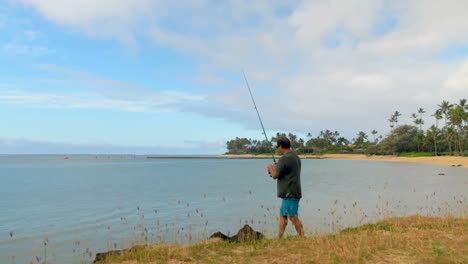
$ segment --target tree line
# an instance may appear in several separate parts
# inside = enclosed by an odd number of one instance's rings
[[[227,141],[227,154],[266,154],[275,151],[271,143],[276,141],[278,137],[285,136],[289,138],[293,149],[300,154],[345,153],[357,153],[387,155],[396,155],[409,152],[424,152],[428,155],[468,155],[468,106],[467,99],[460,99],[458,103],[453,104],[445,100],[440,103],[436,111],[428,116],[424,109],[420,108],[410,115],[413,124],[398,124],[399,119],[402,115],[399,111],[395,111],[388,119],[390,131],[386,136],[379,135],[378,131],[373,130],[368,133],[360,130],[351,141],[340,135],[339,131],[323,130],[315,137],[308,133],[305,140],[292,133],[277,132],[270,141],[244,138],[237,138]],[[435,120],[434,124],[424,131],[423,126],[428,118]]]

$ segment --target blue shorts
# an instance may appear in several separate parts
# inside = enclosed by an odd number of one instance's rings
[[[301,199],[295,199],[287,198],[289,199],[283,198],[282,201],[280,212],[280,215],[284,217],[291,216],[289,217],[294,217],[298,216],[299,200]]]

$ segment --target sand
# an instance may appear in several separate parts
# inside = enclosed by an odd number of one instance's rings
[[[468,167],[468,157],[447,156],[429,157],[406,157],[384,156],[372,155],[374,156],[369,156],[362,154],[327,154],[322,156],[308,155],[300,155],[301,158],[306,159],[327,159],[350,160],[362,160],[379,161],[402,162],[408,162],[427,163],[450,166],[457,167]],[[262,156],[252,155],[220,155],[220,157],[229,158],[268,158],[268,156],[260,155]],[[277,159],[281,156],[275,156]]]
[[[323,156],[324,158],[329,159],[354,160],[374,160],[381,161],[404,162],[409,162],[428,163],[442,165],[462,167],[468,167],[468,157],[445,156],[429,157],[405,157],[383,156],[371,156],[356,154],[328,154]],[[303,156],[301,157],[307,158],[307,156]]]

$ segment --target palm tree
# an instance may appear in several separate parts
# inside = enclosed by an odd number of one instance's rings
[[[443,100],[441,104],[437,106],[439,107],[439,109],[444,116],[445,118],[445,125],[447,125],[448,114],[451,109],[453,108],[453,104],[451,104],[447,101]]]
[[[435,117],[436,121],[436,123],[435,128],[430,127],[433,131],[434,151],[436,157],[437,155],[437,140],[436,136],[438,129],[438,122],[441,118],[442,120],[442,113],[440,109],[438,109],[438,111],[437,109],[433,115]]]
[[[418,124],[421,132],[422,130],[422,126],[424,123],[423,119],[419,118],[418,117],[415,121],[415,123],[417,126]]]
[[[374,140],[374,144],[377,144],[377,141],[376,136],[378,132],[378,131],[374,129],[374,130],[371,131],[372,136],[373,134]]]
[[[339,132],[338,131],[334,131],[336,132],[333,132],[332,142],[335,146],[337,142],[337,140],[340,136]]]
[[[391,123],[391,128],[392,130],[391,131],[393,135],[393,128],[395,125],[397,129],[398,128],[397,123],[398,125],[398,117],[402,116],[401,115],[401,113],[397,111],[396,110],[389,120]],[[397,154],[394,151],[393,155]],[[396,135],[397,137],[399,136],[397,135]]]
[[[468,108],[467,99],[463,98],[465,99],[460,99],[460,100],[458,105],[462,107],[464,109],[465,113],[465,115],[463,119],[465,120],[463,120],[467,126],[468,124]]]
[[[425,113],[425,110],[423,108],[419,108],[418,111],[419,114],[421,115]],[[420,116],[421,118],[423,117],[421,116]]]
[[[450,126],[446,128],[446,133],[445,137],[448,144],[449,150],[449,155],[452,155],[452,139],[454,138],[455,132],[454,128]]]
[[[424,123],[423,119],[422,118],[422,114],[426,113],[425,112],[423,108],[419,108],[418,110],[419,118],[418,124],[420,125],[420,129],[422,132],[422,126]]]
[[[395,122],[395,126],[398,127],[398,117],[402,116],[401,115],[401,113],[397,111],[395,111],[393,115]]]
[[[391,132],[393,132],[393,131],[395,120],[394,116],[392,115],[388,120],[390,123]]]
[[[338,136],[336,145],[339,146],[340,146],[341,152],[343,152],[343,147],[349,145],[350,142],[344,137],[339,137]]]
[[[461,155],[464,155],[464,145],[465,141],[466,127],[464,129],[464,123],[465,125],[468,121],[468,113],[464,110],[468,107],[466,99],[460,99],[459,104],[454,107],[450,112],[449,114],[449,118],[451,123],[458,128],[457,134],[458,144],[458,149]]]
[[[391,116],[388,120],[390,123],[391,131],[393,131],[393,129],[396,125],[397,126],[398,121],[398,117],[401,116],[401,113],[397,111],[396,110],[392,116],[391,114]]]
[[[465,114],[464,107],[457,105],[456,107],[452,109],[449,113],[449,118],[451,125],[452,125],[457,128],[456,135],[456,141],[455,148],[460,154],[463,153],[463,149],[462,138],[461,139],[463,128],[463,123],[465,116]]]
[[[438,110],[436,110],[434,114],[431,116],[434,116],[436,120],[436,128],[438,128],[438,122],[441,118],[442,120],[442,112],[439,108]]]
[[[464,108],[465,110],[468,109],[467,99],[463,98],[462,100],[461,98],[458,105]]]
[[[433,137],[432,138],[434,146],[434,156],[437,156],[437,146],[436,141],[437,143],[437,138],[438,138],[440,134],[440,130],[434,125],[432,125],[427,131],[427,142],[429,142],[429,138]]]
[[[376,136],[378,132],[378,131],[374,129],[374,130],[371,131],[372,136],[373,134],[374,142],[374,153],[376,156],[377,152],[377,140]]]
[[[416,119],[418,118],[416,113],[413,113],[411,116],[412,120],[413,118],[413,123],[417,124],[416,123]]]
[[[451,104],[447,101],[443,100],[441,104],[438,105],[440,113],[443,114],[444,118],[444,125],[446,132],[445,141],[446,139],[449,149],[449,154],[450,156],[452,152],[451,149],[451,141],[453,137],[453,128],[449,127],[448,117],[449,115],[450,110],[453,108],[453,104]]]
[[[332,144],[333,138],[333,132],[329,131],[331,130],[326,129],[325,131],[321,131],[320,133],[320,137],[322,137],[324,141],[325,145],[325,147],[328,151],[329,146]]]
[[[360,147],[362,148],[367,141],[368,137],[366,133],[362,131],[359,131],[357,137],[357,138],[354,143],[355,145]]]
[[[312,136],[312,135],[309,131],[306,136],[306,137],[310,139],[305,143],[305,148],[307,149],[307,153],[309,153],[311,148]]]

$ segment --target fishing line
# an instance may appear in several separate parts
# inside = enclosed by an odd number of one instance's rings
[[[250,86],[246,77],[244,70],[243,69],[243,74],[246,84],[247,87],[249,91],[250,95],[251,98],[254,105],[254,109],[255,109],[259,120],[262,128],[263,129],[263,133],[265,136],[267,142],[272,146],[272,144],[270,140],[269,140],[265,131],[263,123],[261,118],[256,104],[252,93],[251,90]],[[274,158],[274,153],[272,153],[272,158],[274,162],[275,163],[276,163],[275,156]]]

